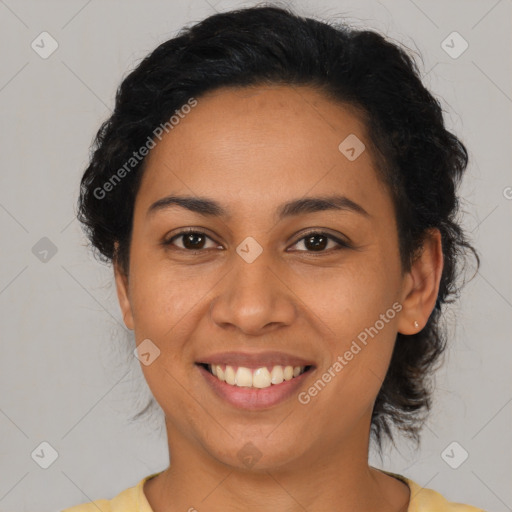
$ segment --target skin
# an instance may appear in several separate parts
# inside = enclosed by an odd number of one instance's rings
[[[134,331],[137,344],[148,338],[160,349],[160,356],[142,369],[153,395],[165,412],[171,466],[145,484],[144,492],[154,512],[201,510],[362,511],[406,511],[410,498],[408,486],[368,465],[369,432],[372,407],[386,373],[397,333],[412,334],[424,327],[435,305],[443,263],[440,234],[436,229],[427,234],[422,252],[408,273],[401,270],[395,214],[389,192],[377,175],[365,128],[354,109],[334,103],[310,87],[278,87],[222,88],[198,98],[198,105],[148,154],[144,176],[136,198],[128,276],[115,264],[117,293],[126,326]],[[194,363],[199,357],[217,352],[281,350],[316,362],[301,390],[307,390],[350,346],[359,333],[374,323],[397,301],[403,308],[306,406],[298,402],[296,395],[266,410],[250,412],[233,407],[213,393]],[[351,211],[333,210],[297,215],[278,221],[274,213],[282,203],[307,196],[330,195],[333,191],[345,195],[368,211],[367,217]],[[206,216],[175,206],[147,215],[150,204],[170,194],[208,197],[216,200],[232,214],[224,218]],[[186,227],[193,227],[209,236],[198,254],[184,248],[183,236],[166,248],[161,242]],[[318,253],[304,239],[306,228],[316,228],[351,242],[353,246],[337,250],[334,240]],[[350,134],[355,134],[368,148],[355,160],[350,162],[337,147]],[[236,253],[236,247],[250,235],[264,250],[250,265]],[[238,458],[238,451],[250,441],[262,455],[251,469]]]

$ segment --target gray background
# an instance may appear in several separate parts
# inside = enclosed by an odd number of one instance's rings
[[[143,404],[148,391],[136,359],[132,356],[133,338],[122,322],[110,268],[97,262],[87,250],[74,210],[80,176],[87,162],[92,137],[113,106],[115,90],[125,73],[159,43],[172,36],[180,27],[213,13],[255,2],[201,0],[187,1],[30,1],[0,0],[0,35],[1,39],[0,98],[2,137],[0,187],[1,262],[0,271],[1,353],[0,366],[0,511],[49,511],[98,498],[109,498],[168,464],[167,447],[158,413],[149,423],[128,423],[128,416]],[[448,126],[468,145],[471,161],[462,190],[465,225],[482,256],[482,267],[449,314],[451,340],[444,367],[438,372],[434,409],[424,430],[421,449],[416,452],[405,441],[387,452],[382,462],[372,455],[373,464],[404,474],[452,500],[477,505],[491,511],[512,510],[512,403],[510,334],[512,311],[511,270],[512,238],[511,111],[511,1],[355,1],[293,1],[299,13],[321,17],[345,16],[353,26],[374,28],[420,53],[424,61],[418,60],[425,84],[441,99]],[[447,54],[441,43],[455,30],[470,44],[457,59]],[[30,46],[33,40],[48,51],[51,41],[38,36],[45,30],[58,42],[58,49],[45,60]],[[455,470],[440,456],[454,440],[460,445],[448,450],[453,465],[466,450],[470,457]],[[46,440],[59,455],[46,470],[38,464],[50,461],[51,448],[39,445]],[[460,48],[461,40],[453,41],[454,51]]]

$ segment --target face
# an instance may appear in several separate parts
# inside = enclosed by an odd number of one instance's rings
[[[135,205],[128,277],[116,267],[116,285],[126,325],[135,332],[145,379],[165,413],[171,451],[186,450],[205,461],[246,468],[251,455],[260,468],[298,467],[342,449],[366,456],[372,407],[388,367],[397,332],[411,335],[415,318],[423,327],[437,295],[438,272],[431,282],[411,273],[402,273],[393,205],[389,191],[377,176],[364,125],[353,109],[333,102],[311,88],[278,86],[237,89],[222,88],[197,99],[197,104],[150,152]],[[285,366],[298,367],[292,379]],[[213,364],[214,377],[207,369]]]

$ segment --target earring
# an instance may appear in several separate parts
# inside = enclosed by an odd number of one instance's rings
[[[418,328],[419,326],[419,325],[418,321],[414,321],[414,327]]]

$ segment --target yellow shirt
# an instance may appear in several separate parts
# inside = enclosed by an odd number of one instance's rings
[[[110,500],[101,499],[93,502],[75,506],[62,510],[62,512],[153,512],[143,490],[144,482],[160,473],[154,473],[143,478],[138,484],[119,493],[116,497]],[[407,512],[486,512],[482,509],[458,503],[450,502],[434,490],[422,487],[413,481],[401,475],[380,470],[403,481],[410,487],[410,502]]]

